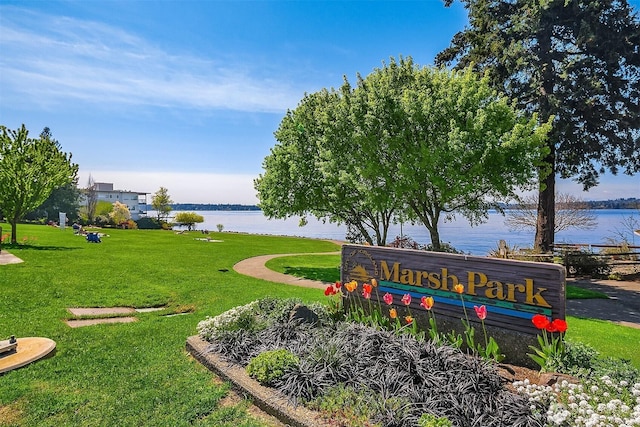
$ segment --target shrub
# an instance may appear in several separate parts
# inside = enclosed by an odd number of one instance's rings
[[[570,276],[585,275],[595,277],[606,277],[610,273],[611,267],[606,262],[606,261],[590,252],[578,250],[566,250],[563,255],[563,262]]]
[[[136,221],[137,225],[139,229],[161,229],[162,225],[157,219],[148,217],[142,217]]]
[[[440,247],[437,251],[437,252],[449,253],[454,254],[465,254],[465,252],[457,249],[450,243],[446,242],[440,242]],[[431,243],[427,245],[423,248],[427,251],[436,251],[435,249],[434,249],[432,244]]]
[[[419,420],[419,427],[452,427],[452,423],[445,417],[437,417],[431,414],[423,414]]]
[[[240,330],[247,331],[253,330],[256,326],[257,320],[254,312],[258,305],[257,300],[248,304],[234,308],[214,317],[208,317],[204,320],[198,323],[197,329],[200,336],[207,341],[211,341],[217,338],[221,333]]]
[[[249,363],[246,368],[247,373],[263,385],[271,386],[281,379],[286,371],[299,363],[299,358],[288,350],[278,349],[264,352],[253,358]]]

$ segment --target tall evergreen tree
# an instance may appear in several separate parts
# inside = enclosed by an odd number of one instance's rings
[[[549,152],[545,160],[553,171],[550,175],[541,172],[535,245],[541,251],[549,251],[554,243],[554,200],[556,176],[576,179],[586,190],[597,185],[600,175],[606,171],[616,174],[621,170],[626,174],[632,175],[640,171],[640,25],[638,17],[625,0],[460,0],[469,12],[469,26],[454,36],[451,45],[436,57],[436,62],[462,68],[472,65],[480,72],[488,71],[494,85],[516,100],[520,108],[537,113],[542,123],[553,117],[553,129],[549,136]],[[450,6],[454,0],[445,0],[445,5]]]

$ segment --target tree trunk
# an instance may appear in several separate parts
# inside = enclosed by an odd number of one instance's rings
[[[556,135],[554,126],[547,142],[549,152],[544,160],[550,170],[548,175],[539,177],[540,183],[536,229],[534,247],[537,251],[545,253],[552,250],[554,242],[555,208],[555,177]],[[539,105],[539,120],[543,123],[547,122],[551,116],[551,106],[550,97],[553,96],[555,75],[552,59],[549,54],[552,50],[551,35],[553,31],[553,23],[555,11],[552,7],[542,14],[537,36],[540,73],[540,84],[538,101]],[[546,170],[542,166],[539,173],[544,174]]]
[[[11,226],[11,244],[13,245],[17,244],[17,219],[14,219],[10,221],[9,222]]]
[[[543,253],[549,252],[553,249],[554,241],[555,207],[555,175],[552,171],[541,183],[541,188],[539,192],[538,199],[537,218],[535,239],[534,246],[537,251]],[[554,157],[547,160],[555,166]]]
[[[441,248],[439,234],[438,230],[436,225],[436,227],[426,227],[429,229],[432,245],[433,250],[436,251],[440,251]]]

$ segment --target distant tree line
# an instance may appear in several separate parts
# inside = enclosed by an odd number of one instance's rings
[[[171,204],[172,209],[178,211],[257,211],[261,209],[258,206],[254,205],[230,204],[206,204],[184,203],[178,203],[176,204]]]
[[[598,201],[586,201],[590,209],[640,209],[640,199],[636,198],[625,198],[621,199]]]

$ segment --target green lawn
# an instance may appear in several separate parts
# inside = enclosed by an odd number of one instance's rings
[[[259,236],[231,233],[212,233],[212,238],[224,241],[218,244],[194,239],[203,237],[197,232],[179,235],[169,231],[143,230],[108,230],[102,244],[92,244],[73,234],[71,229],[61,230],[47,226],[19,225],[18,240],[28,242],[20,247],[2,247],[24,260],[22,264],[0,266],[0,340],[10,337],[43,336],[57,341],[56,354],[52,357],[0,376],[0,426],[224,426],[244,427],[264,425],[249,416],[243,405],[224,409],[218,402],[227,392],[227,386],[216,381],[211,373],[189,357],[184,348],[186,337],[196,334],[197,323],[204,318],[267,295],[301,298],[308,301],[324,299],[322,291],[273,283],[242,276],[233,271],[233,265],[241,259],[264,254],[336,251],[339,247],[329,242],[297,238]],[[640,356],[634,354],[640,340],[640,331],[600,322],[570,318],[571,335],[592,344],[602,353],[631,359],[640,368]],[[72,317],[66,307],[106,307],[110,306],[167,307],[164,311],[136,315],[140,321],[129,324],[102,325],[72,329],[62,321]],[[302,257],[302,265],[293,257],[279,258],[291,267],[310,265],[310,270],[325,271],[336,268],[339,256]],[[168,317],[164,314],[191,310],[192,314]],[[1,224],[5,233],[9,228],[8,224]]]
[[[170,231],[132,230],[108,230],[101,244],[88,243],[69,228],[63,231],[47,226],[19,225],[18,240],[27,237],[28,244],[18,248],[2,247],[24,260],[22,264],[0,266],[0,338],[34,336],[48,337],[57,342],[56,356],[0,376],[0,425],[51,426],[258,426],[263,425],[250,419],[244,407],[220,408],[218,402],[227,393],[227,386],[214,382],[212,374],[188,356],[184,349],[186,337],[196,334],[196,325],[200,320],[266,295],[299,297],[308,300],[325,298],[319,290],[277,284],[241,276],[233,271],[233,265],[241,259],[261,254],[303,252],[336,251],[338,246],[328,242],[306,239],[247,235],[231,233],[212,234],[223,243],[199,242],[200,233],[176,234]],[[66,307],[106,307],[111,306],[168,306],[164,312],[139,314],[137,323],[104,325],[71,329],[62,320],[72,317]],[[170,317],[162,315],[194,308],[193,314]],[[10,228],[2,224],[3,232]]]

